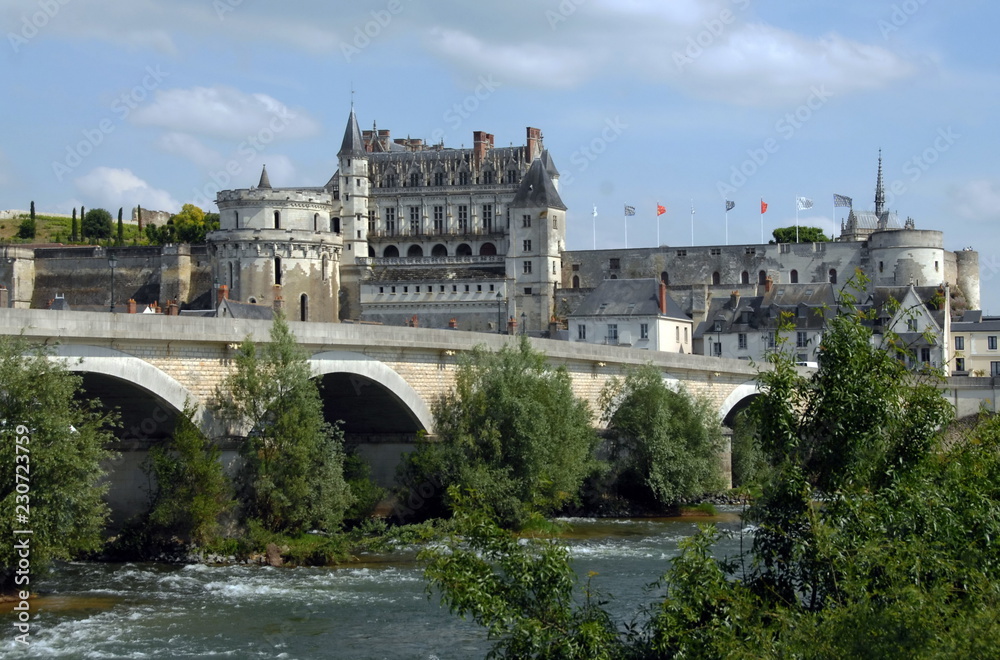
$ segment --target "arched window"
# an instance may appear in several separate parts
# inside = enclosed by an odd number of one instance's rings
[[[308,297],[306,293],[302,293],[300,297],[300,321],[308,321]]]
[[[372,258],[374,258],[376,255],[375,251],[373,246],[369,245],[368,248],[368,256]]]
[[[234,265],[231,261],[228,265],[228,283],[230,295],[233,295],[234,283]]]
[[[574,275],[573,277],[572,284],[572,288],[575,289],[579,289],[580,287],[580,279],[578,275]]]
[[[434,257],[447,257],[448,253],[447,249],[445,245],[439,243],[433,246],[431,256]]]
[[[314,231],[320,231],[319,220],[319,215],[318,213],[314,213]]]
[[[456,249],[456,256],[472,256],[472,251],[471,247],[467,244],[464,243],[459,245]]]
[[[383,257],[390,258],[394,258],[399,257],[399,252],[398,248],[394,245],[389,245],[384,249],[383,253]]]
[[[487,242],[482,245],[479,250],[479,256],[494,256],[498,253],[496,247],[492,242]]]
[[[341,218],[337,217],[332,218],[331,229],[333,233],[337,234],[341,234]]]
[[[712,284],[715,285],[719,285],[721,282],[721,277],[719,272],[715,271],[712,275]]]
[[[616,274],[612,274],[611,276],[610,274],[610,279],[615,280],[619,279],[618,278]]]
[[[280,229],[280,211],[274,211],[274,228],[276,229]]]
[[[744,284],[749,284],[749,280],[750,276],[748,271],[743,271],[741,274],[741,283]]]
[[[837,283],[837,273],[836,269],[830,269],[829,274],[829,281],[832,285]]]
[[[282,261],[280,257],[274,257],[274,284],[278,285],[282,285]]]
[[[798,274],[797,270],[794,269],[790,271],[790,283],[794,283],[792,284],[798,283]]]
[[[767,274],[765,270],[760,270],[758,276],[758,283],[761,284],[766,284]]]
[[[661,272],[660,276],[661,282],[662,282],[667,285],[671,284],[670,283],[668,272],[664,271],[665,272]]]
[[[407,256],[412,258],[417,257],[423,257],[423,248],[419,245],[411,245],[408,249]]]

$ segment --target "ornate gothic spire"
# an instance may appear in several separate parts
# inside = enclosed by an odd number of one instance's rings
[[[882,153],[880,148],[879,152],[877,180],[875,198],[875,212],[880,218],[884,210],[885,199],[882,168]]]

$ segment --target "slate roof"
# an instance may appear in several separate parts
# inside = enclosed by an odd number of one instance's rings
[[[562,210],[568,209],[561,199],[541,159],[539,158],[533,161],[527,173],[522,180],[519,188],[510,206],[536,206],[554,208]]]
[[[700,338],[708,333],[721,332],[726,333],[741,332],[768,331],[776,329],[781,322],[783,313],[789,313],[797,329],[822,329],[829,317],[836,313],[836,290],[833,284],[826,283],[775,284],[770,291],[761,296],[737,296],[735,306],[732,297],[713,297],[706,315],[706,320],[699,324],[694,332],[694,338]],[[721,324],[721,330],[715,330],[716,323]]]
[[[220,318],[231,318],[261,320],[272,320],[274,317],[274,308],[268,305],[263,305],[244,303],[228,299],[224,299],[220,304],[217,310],[216,316]]]
[[[439,284],[451,281],[486,280],[496,280],[504,278],[504,265],[499,265],[494,269],[484,268],[411,267],[389,268],[378,268],[373,271],[371,279],[367,282],[376,283],[409,282]]]
[[[337,156],[344,156],[348,155],[357,156],[363,156],[367,155],[366,150],[359,127],[354,110],[352,105],[351,111],[340,150]]]
[[[665,316],[659,313],[659,281],[655,279],[609,279],[601,282],[577,307],[569,318],[585,317],[663,316],[683,320],[691,320],[668,294],[666,299],[667,307]]]
[[[258,189],[272,189],[269,179],[268,175],[266,171],[266,165],[263,165],[262,171],[260,179],[258,185]]]

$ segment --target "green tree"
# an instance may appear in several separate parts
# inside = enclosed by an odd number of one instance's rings
[[[107,210],[100,208],[95,208],[87,212],[82,221],[82,232],[85,237],[96,239],[109,239],[112,235],[112,216]]]
[[[681,498],[718,491],[725,487],[721,473],[722,427],[710,400],[693,398],[683,387],[675,391],[665,384],[659,370],[650,364],[628,372],[624,379],[613,378],[601,393],[603,418],[608,424],[611,467],[617,477],[620,493],[641,504],[671,504]]]
[[[34,239],[36,234],[36,223],[35,219],[32,215],[23,218],[19,225],[17,236],[19,238],[27,240]]]
[[[816,227],[798,226],[799,227],[793,226],[774,229],[772,233],[773,237],[772,243],[818,242],[828,242],[832,240],[824,234],[822,229]]]
[[[123,214],[123,209],[121,206],[118,213],[117,228],[117,235],[116,244],[121,247],[124,243],[124,237]]]
[[[153,530],[163,536],[189,539],[197,545],[205,545],[218,536],[220,518],[233,508],[235,503],[231,496],[231,486],[223,471],[220,448],[205,437],[192,420],[195,412],[193,408],[186,408],[178,418],[173,436],[163,444],[152,448],[149,454],[148,470],[156,484],[149,519]]]
[[[19,556],[14,547],[14,530],[31,529],[30,554],[32,578],[54,560],[64,560],[100,548],[102,531],[109,509],[102,499],[107,487],[101,462],[113,456],[106,448],[114,439],[109,429],[115,422],[114,418],[100,413],[97,404],[80,399],[81,378],[41,351],[30,349],[22,338],[1,337],[0,342],[0,522],[0,533],[6,541],[0,545],[0,580],[10,587]],[[27,520],[16,521],[17,513],[26,514]]]
[[[72,212],[71,227],[71,232],[70,241],[76,243],[79,239],[79,226],[78,224],[76,208],[74,207]]]
[[[269,343],[259,348],[248,338],[243,342],[235,359],[235,368],[216,392],[217,407],[232,424],[246,433],[240,452],[244,462],[238,480],[238,492],[245,520],[257,520],[268,530],[295,534],[316,528],[332,531],[339,527],[352,498],[343,474],[342,432],[325,422],[321,400],[305,356],[298,347],[285,319],[279,315],[273,323]]]
[[[505,526],[520,526],[534,513],[549,513],[578,498],[582,482],[597,468],[593,455],[598,441],[587,404],[574,396],[569,375],[564,368],[550,369],[543,354],[533,351],[527,339],[522,337],[518,346],[508,345],[494,353],[478,348],[462,358],[457,371],[455,389],[434,406],[436,442],[422,441],[407,462],[403,481],[416,485],[429,483],[478,491]],[[450,505],[440,487],[424,506],[421,515],[439,514]]]

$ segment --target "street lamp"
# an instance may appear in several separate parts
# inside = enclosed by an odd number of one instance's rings
[[[117,256],[109,252],[108,263],[111,269],[111,295],[110,312],[115,313],[115,304],[114,281],[114,271],[117,265]]]
[[[521,329],[521,333],[522,335],[526,334],[526,313],[522,311],[521,318],[521,323],[522,321]]]
[[[503,318],[503,296],[501,292],[498,292],[496,296],[497,303],[498,307],[498,318],[497,329],[498,334],[502,334]]]

